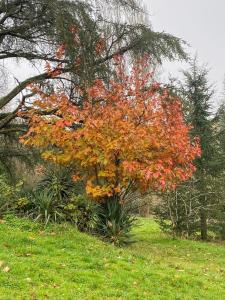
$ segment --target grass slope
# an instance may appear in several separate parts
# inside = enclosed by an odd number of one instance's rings
[[[54,226],[46,231],[41,231],[40,226],[25,220],[11,218],[0,225],[0,300],[10,300],[25,299],[29,300],[48,299],[58,300],[97,299],[163,299],[167,300],[182,299],[225,299],[225,246],[221,245],[182,240],[174,240],[161,233],[153,220],[142,220],[142,225],[135,230],[137,243],[123,249],[119,249],[104,243],[90,236],[78,232],[69,226]]]

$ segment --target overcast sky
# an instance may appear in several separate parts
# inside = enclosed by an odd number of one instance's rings
[[[183,39],[191,45],[190,51],[193,55],[197,52],[201,64],[207,64],[210,69],[210,82],[215,83],[219,94],[222,90],[225,72],[225,0],[144,0],[144,1],[148,8],[152,25],[155,31],[165,31]],[[174,64],[165,64],[165,69],[170,71],[171,75],[177,75],[178,71],[186,65],[172,63]]]

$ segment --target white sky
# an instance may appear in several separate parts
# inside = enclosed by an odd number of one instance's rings
[[[225,0],[143,0],[148,8],[150,20],[155,31],[164,31],[172,34],[186,41],[190,46],[190,53],[197,53],[201,64],[207,64],[210,70],[209,78],[211,83],[215,83],[216,90],[218,91],[217,95],[222,94],[225,71]],[[165,70],[170,72],[171,76],[176,76],[181,68],[187,67],[185,64],[171,63],[164,66]]]

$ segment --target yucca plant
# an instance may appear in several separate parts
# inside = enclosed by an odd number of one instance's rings
[[[132,242],[131,237],[131,230],[137,219],[132,215],[130,210],[126,205],[121,203],[116,199],[112,198],[98,206],[97,215],[98,217],[96,223],[96,230],[98,234],[104,238],[115,245],[120,246],[125,245]]]
[[[37,192],[30,198],[31,204],[30,216],[34,218],[37,222],[37,220],[43,221],[46,226],[49,222],[61,222],[65,220],[66,218],[63,212],[63,207],[56,201],[55,200],[53,196],[45,191],[41,192]]]
[[[73,183],[71,177],[71,172],[69,168],[68,169],[55,166],[50,166],[44,173],[44,175],[37,185],[37,189],[36,187],[37,192],[43,191],[47,194],[51,195],[51,197],[61,203],[62,202],[66,199],[68,199],[73,189],[74,184]]]

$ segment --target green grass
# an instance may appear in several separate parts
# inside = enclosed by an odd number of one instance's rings
[[[225,246],[223,245],[184,240],[172,239],[160,232],[153,220],[141,220],[142,226],[137,227],[134,232],[137,242],[127,248],[119,249],[104,243],[93,237],[78,232],[68,225],[58,226],[52,226],[44,232],[38,225],[26,220],[10,218],[0,225],[0,283],[0,300],[10,300],[25,299],[29,300],[48,299],[56,300],[99,299],[163,299],[167,300],[182,299],[225,299]],[[11,269],[7,273],[6,265]]]

